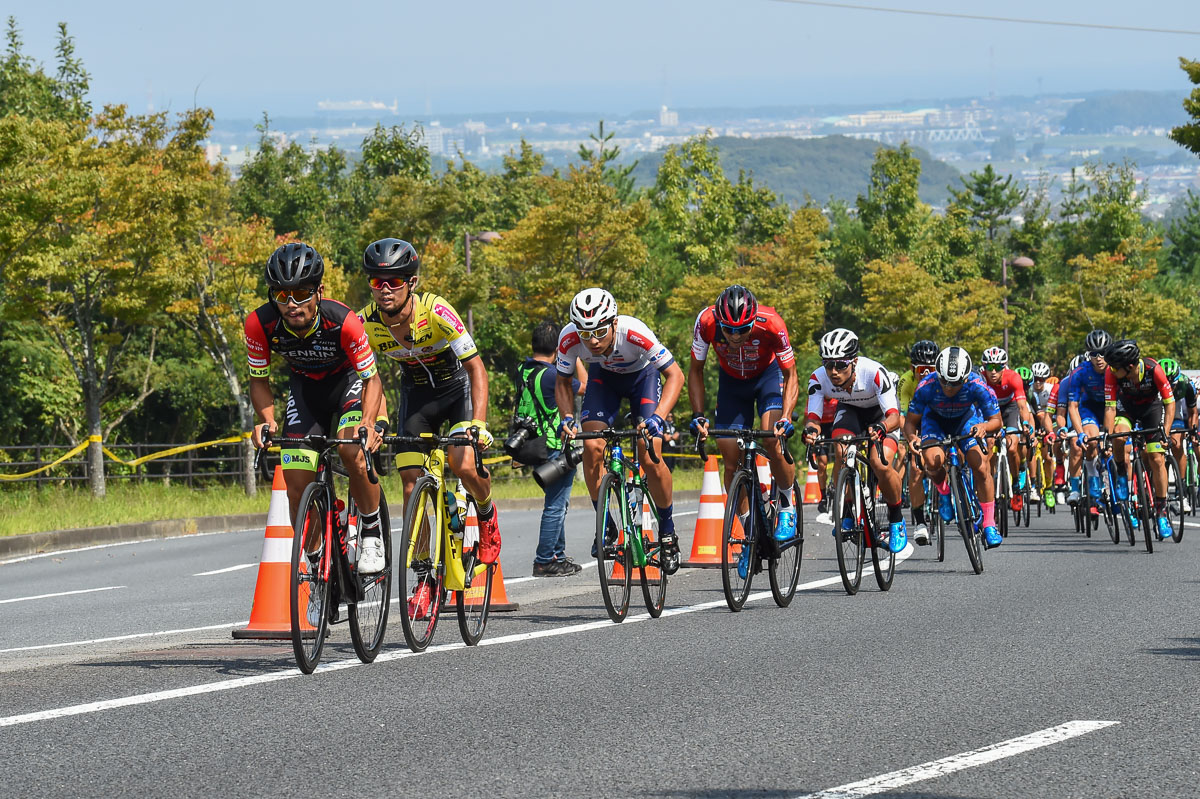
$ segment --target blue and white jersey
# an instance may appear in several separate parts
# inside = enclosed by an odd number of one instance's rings
[[[1075,402],[1099,409],[1103,409],[1105,402],[1105,376],[1107,369],[1097,372],[1090,362],[1083,362],[1067,378],[1070,382],[1067,395],[1067,402]],[[1060,403],[1062,395],[1060,388]]]
[[[975,373],[971,373],[963,387],[952,397],[946,395],[935,373],[930,373],[923,378],[915,390],[913,399],[908,408],[908,413],[923,416],[927,413],[950,419],[960,418],[972,412],[972,408],[977,408],[985,420],[999,413],[998,401],[982,377]]]

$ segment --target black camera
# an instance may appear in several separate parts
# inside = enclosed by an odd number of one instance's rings
[[[532,472],[535,483],[544,490],[547,486],[557,482],[562,479],[576,468],[582,460],[582,449],[568,447],[561,457],[552,458],[535,467]]]
[[[537,438],[539,434],[536,423],[531,418],[518,416],[513,419],[510,434],[503,444],[504,451],[511,457],[519,460],[518,454],[523,452],[523,447],[529,439]]]

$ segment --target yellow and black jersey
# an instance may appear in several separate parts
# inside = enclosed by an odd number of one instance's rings
[[[373,350],[377,354],[399,361],[403,368],[404,379],[414,385],[437,387],[452,381],[463,380],[466,375],[462,362],[478,355],[478,350],[463,321],[446,299],[430,292],[420,292],[413,295],[413,311],[409,335],[405,341],[398,341],[383,320],[374,300],[359,312]]]

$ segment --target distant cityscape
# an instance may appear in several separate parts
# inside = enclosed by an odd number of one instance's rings
[[[502,157],[525,140],[557,167],[576,160],[580,144],[589,144],[601,118],[627,161],[705,133],[748,139],[787,137],[802,139],[837,135],[894,145],[907,141],[965,174],[990,163],[1002,174],[1013,174],[1030,184],[1049,177],[1054,194],[1086,160],[1133,161],[1142,192],[1144,213],[1152,217],[1162,216],[1172,201],[1190,189],[1200,189],[1200,161],[1165,137],[1170,126],[1154,119],[1125,118],[1099,122],[1084,130],[1067,130],[1070,112],[1092,95],[988,98],[899,103],[883,107],[805,107],[680,109],[663,106],[620,116],[557,112],[431,116],[425,120],[400,117],[396,106],[377,101],[323,101],[309,117],[271,119],[271,134],[280,143],[295,141],[310,147],[338,146],[353,155],[376,123],[420,128],[423,143],[436,159],[458,159],[462,155],[484,168],[499,168]],[[254,120],[218,120],[208,144],[209,159],[223,159],[235,172],[258,143]]]

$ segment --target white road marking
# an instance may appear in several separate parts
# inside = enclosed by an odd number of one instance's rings
[[[1121,723],[1116,721],[1098,721],[1076,720],[1005,741],[860,781],[801,796],[796,799],[854,799],[896,789],[919,782],[936,778],[1054,744]]]
[[[4,604],[64,596],[114,590],[125,588],[127,586],[109,586],[103,587],[77,590],[22,597],[9,599],[0,600],[0,604]]]
[[[505,586],[538,580],[543,578],[532,576],[524,576],[526,577],[510,578],[512,579],[506,578],[504,581]],[[581,569],[585,569],[597,566],[596,560],[592,560],[581,564],[580,563]]]
[[[182,535],[117,542],[67,549],[44,552],[4,560],[0,560],[0,566],[49,557],[54,557],[99,549],[173,540],[181,538],[196,538],[235,533],[253,532],[252,528],[243,530],[220,531],[205,533],[182,534]]]
[[[172,699],[226,691],[261,684],[285,680],[304,676],[297,668],[290,668],[282,671],[118,698],[32,712],[0,718],[0,728],[164,701]],[[602,629],[616,630],[651,618],[648,613],[628,616],[623,624],[615,624],[607,619],[561,627],[508,635],[481,641],[479,646],[494,646]],[[376,658],[375,663],[399,660],[420,655],[428,655],[467,648],[463,642],[430,647],[423,653],[415,653],[409,650],[397,650],[382,653]],[[725,606],[723,599],[679,608],[669,608],[663,611],[663,617],[683,615]],[[320,665],[315,673],[343,670],[364,665],[356,658]],[[834,576],[796,586],[798,591],[811,590],[840,582],[840,576]],[[751,594],[746,602],[756,602],[771,596],[770,590]],[[896,556],[899,563],[913,553],[910,546]]]
[[[258,563],[246,563],[215,570],[193,574],[194,577],[209,576],[230,572],[252,568],[258,565]]]
[[[162,631],[139,633],[70,642],[27,646],[0,650],[0,654],[49,649],[90,645],[118,641],[165,636],[200,631],[204,631],[243,626],[249,623],[247,619],[239,622],[226,623],[196,627]]]

